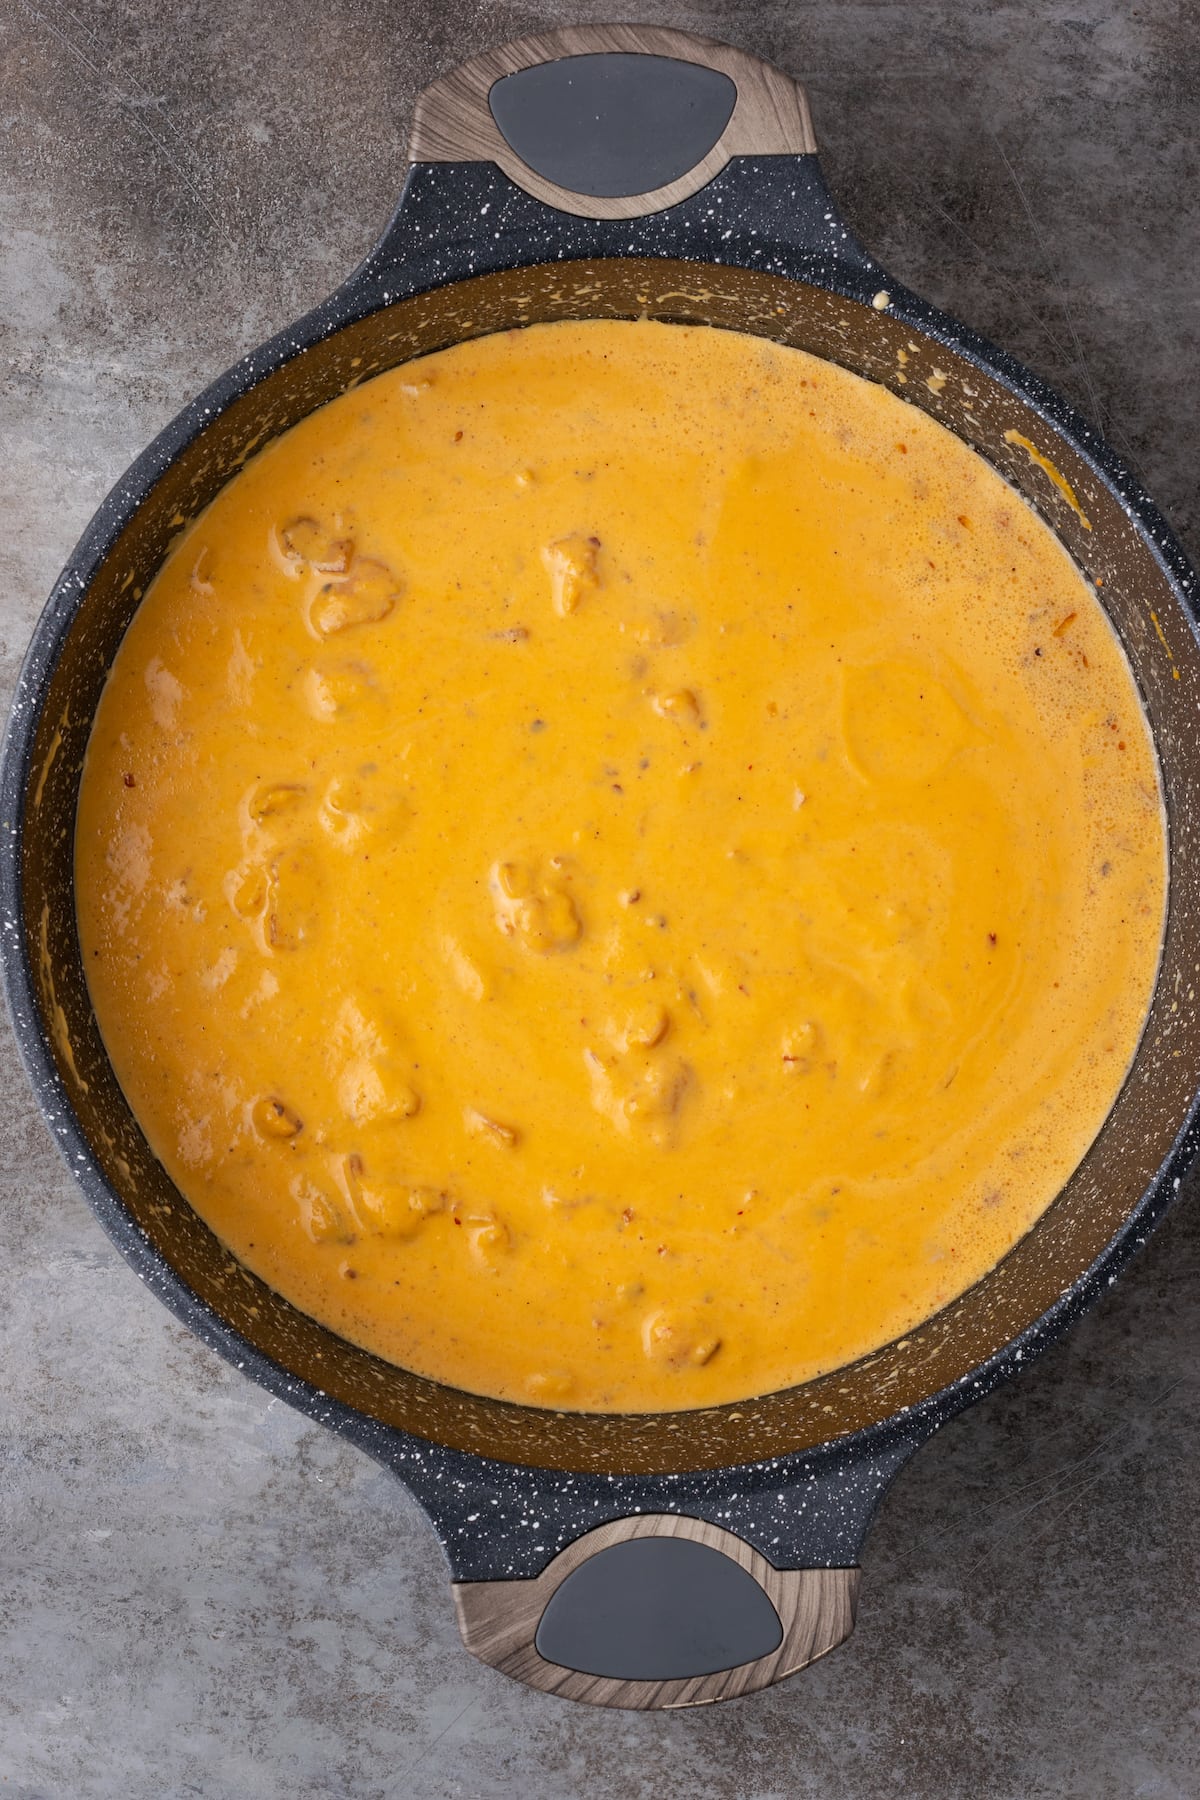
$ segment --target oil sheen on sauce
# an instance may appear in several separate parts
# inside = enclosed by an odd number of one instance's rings
[[[1046,1208],[1097,1133],[1132,1058],[1155,978],[1165,904],[1165,834],[1154,755],[1130,672],[1094,594],[1048,529],[982,460],[916,409],[841,369],[747,335],[645,322],[577,322],[484,337],[377,377],[308,418],[257,456],[179,539],[132,622],[99,705],[79,803],[78,922],[97,1018],[124,1090],[166,1170],[230,1250],[300,1308],[386,1359],[475,1392],[553,1407],[637,1411],[722,1403],[806,1380],[902,1335],[982,1276]]]

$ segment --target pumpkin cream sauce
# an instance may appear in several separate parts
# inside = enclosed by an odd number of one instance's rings
[[[1096,1135],[1131,1061],[1155,978],[1165,903],[1165,834],[1154,755],[1129,670],[1093,593],[1047,528],[981,459],[913,407],[841,369],[751,336],[643,322],[579,322],[485,337],[382,375],[314,414],[258,455],[178,541],[129,628],[96,715],[78,811],[79,926],[96,1015],[122,1085],[159,1158],[230,1251],[306,1312],[391,1361],[473,1391],[529,1403],[598,1410],[679,1409],[748,1397],[844,1364],[913,1327],[984,1274],[1045,1209]]]

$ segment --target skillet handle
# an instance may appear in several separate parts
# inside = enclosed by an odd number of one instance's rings
[[[533,1687],[592,1704],[641,1710],[679,1708],[743,1695],[771,1685],[836,1648],[853,1630],[859,1583],[858,1568],[777,1569],[741,1538],[711,1523],[677,1514],[641,1514],[607,1522],[571,1543],[534,1579],[455,1582],[453,1589],[463,1643],[479,1659]]]
[[[408,150],[409,162],[495,162],[519,188],[561,211],[593,219],[629,219],[664,210],[703,188],[735,156],[798,156],[816,152],[806,93],[783,72],[747,52],[689,33],[643,25],[575,26],[517,40],[484,52],[432,83],[417,99]]]

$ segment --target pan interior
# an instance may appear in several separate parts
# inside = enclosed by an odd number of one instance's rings
[[[1117,499],[1067,438],[1053,431],[1024,399],[967,357],[889,314],[827,292],[751,272],[669,262],[612,259],[575,267],[568,282],[562,265],[485,276],[390,306],[310,347],[243,394],[187,441],[159,477],[139,466],[144,491],[110,544],[85,568],[86,595],[66,628],[46,689],[27,774],[23,877],[26,944],[47,1041],[96,1168],[120,1202],[116,1234],[143,1232],[186,1287],[278,1365],[369,1416],[439,1442],[526,1464],[614,1472],[667,1471],[757,1460],[799,1450],[880,1421],[961,1379],[1021,1332],[1073,1285],[1137,1209],[1185,1119],[1200,1076],[1200,1035],[1189,984],[1198,904],[1188,821],[1200,816],[1197,756],[1183,695],[1200,672],[1195,642],[1168,575]],[[1172,846],[1168,927],[1158,985],[1135,1066],[1100,1136],[1060,1197],[996,1270],[902,1342],[804,1386],[701,1412],[612,1416],[559,1414],[477,1398],[387,1365],[324,1331],[231,1260],[153,1159],[114,1079],[89,1010],[71,899],[74,810],[89,725],[108,666],[135,607],[176,533],[262,444],[352,384],[415,356],[484,332],[569,317],[631,317],[639,314],[758,333],[807,350],[882,383],[939,419],[986,456],[1043,515],[1102,593],[1140,686],[1162,766]]]

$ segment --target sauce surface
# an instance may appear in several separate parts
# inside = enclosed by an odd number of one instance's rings
[[[847,372],[756,337],[643,322],[582,322],[482,338],[380,376],[314,414],[259,454],[180,538],[129,627],[97,712],[77,814],[78,912],[85,964],[101,1031],[129,1101],[174,1181],[233,1253],[306,1312],[389,1360],[482,1394],[559,1407],[630,1411],[704,1406],[777,1389],[848,1362],[915,1326],[991,1268],[1055,1196],[1100,1127],[1131,1060],[1154,983],[1165,903],[1165,834],[1153,752],[1130,672],[1096,597],[1050,532],[997,474],[930,418]]]

